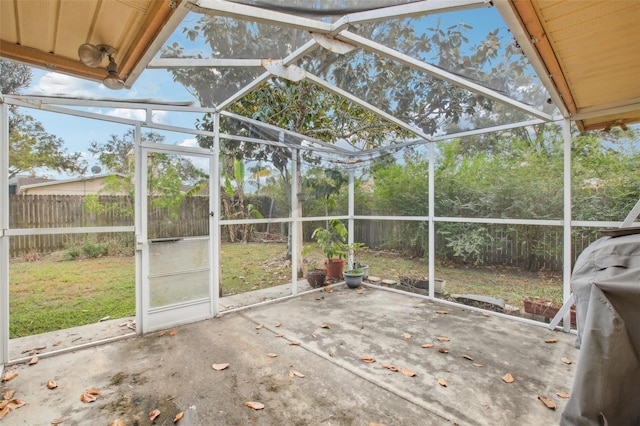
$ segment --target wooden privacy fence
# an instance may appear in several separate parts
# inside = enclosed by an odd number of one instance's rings
[[[436,255],[438,259],[461,260],[455,256],[450,244],[452,238],[463,238],[474,229],[483,228],[483,240],[476,242],[477,253],[467,259],[466,263],[493,264],[505,264],[528,270],[562,270],[562,227],[522,225],[512,226],[499,225],[436,224]],[[9,199],[10,228],[17,229],[118,226],[134,226],[133,200],[126,196],[96,196],[88,197],[73,195],[11,195]],[[182,237],[207,235],[209,231],[209,196],[195,196],[185,198],[177,209],[157,207],[153,197],[148,198],[148,234],[150,238]],[[405,221],[359,220],[356,224],[355,241],[364,243],[367,247],[395,250],[415,256],[427,257],[428,231],[426,222]],[[13,236],[10,240],[10,254],[13,258],[33,251],[42,252],[52,252],[89,239],[95,242],[115,240],[127,244],[133,244],[133,233],[103,233],[99,234],[64,234]],[[592,229],[574,229],[572,243],[573,261],[599,235]],[[266,210],[273,209],[267,198],[255,203],[266,218]],[[305,235],[312,233],[311,224],[305,224]]]

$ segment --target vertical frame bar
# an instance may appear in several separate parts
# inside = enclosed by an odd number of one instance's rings
[[[571,238],[572,200],[571,181],[571,166],[572,162],[571,149],[572,142],[571,131],[571,121],[565,118],[563,121],[563,172],[564,184],[563,182],[564,191],[563,195],[564,199],[563,232],[563,303],[567,302],[571,295],[571,265],[572,261]],[[565,332],[569,332],[571,325],[571,313],[569,308],[563,319],[563,328]]]
[[[350,270],[354,269],[354,252],[353,248],[354,238],[354,232],[355,196],[355,185],[354,168],[350,166],[348,173],[348,243],[350,247],[348,257],[348,269]]]
[[[291,218],[292,222],[291,229],[291,261],[292,269],[291,273],[292,287],[292,295],[298,295],[298,270],[301,265],[298,265],[299,254],[302,247],[299,247],[300,229],[300,203],[298,199],[299,177],[299,169],[301,166],[299,163],[299,155],[300,151],[293,148],[291,166],[291,193],[290,197],[291,201]],[[284,133],[281,131],[279,138],[281,142],[284,142]]]
[[[210,268],[211,300],[211,310],[212,316],[217,315],[220,310],[220,284],[221,244],[220,213],[220,130],[219,126],[220,118],[220,113],[214,113],[214,141],[212,155],[210,162],[210,210],[212,214],[209,221],[210,261],[211,259]]]
[[[429,143],[428,186],[428,252],[428,277],[430,285],[429,286],[429,298],[433,299],[435,296],[435,226],[434,218],[435,212],[435,143],[433,141]]]
[[[9,166],[9,142],[8,105],[0,98],[0,209],[0,317],[0,373],[2,373],[4,366],[9,360],[8,348],[9,340],[9,237],[5,234],[9,227],[9,186],[8,182]]]
[[[148,327],[149,291],[148,274],[149,276],[147,230],[148,226],[147,207],[147,154],[141,145],[141,127],[139,122],[135,128],[135,169],[134,173],[135,179],[135,212],[136,248],[136,321],[137,325],[136,330],[138,334],[144,333]]]

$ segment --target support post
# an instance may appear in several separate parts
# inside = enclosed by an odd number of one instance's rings
[[[221,268],[221,250],[220,201],[220,113],[214,113],[214,142],[210,159],[210,165],[209,170],[211,174],[209,179],[210,191],[210,197],[209,206],[211,214],[209,218],[209,235],[210,279],[212,284],[211,289],[211,316],[217,315],[220,310]]]
[[[354,269],[355,256],[353,248],[354,240],[355,227],[354,223],[355,207],[355,172],[353,167],[350,167],[348,173],[348,238],[347,242],[350,247],[348,257],[348,269],[350,270]]]
[[[8,105],[0,98],[0,212],[0,325],[0,374],[2,374],[5,365],[9,360],[8,346],[9,340],[9,238],[6,234],[9,227],[9,186],[8,182],[9,166],[9,140],[8,117]]]
[[[146,191],[146,180],[143,181],[143,173],[146,177],[146,158],[141,146],[141,127],[139,123],[135,126],[134,143],[134,225],[136,246],[135,257],[136,293],[135,291],[136,305],[136,333],[143,334],[146,323],[148,305],[144,303],[147,298],[144,293],[147,289],[148,264],[146,267],[143,261],[143,247],[146,243],[147,233],[147,218],[142,216],[146,213],[147,202]]]
[[[299,254],[301,250],[299,246],[299,240],[301,231],[299,218],[300,216],[300,203],[298,198],[299,182],[298,169],[299,171],[299,149],[294,149],[292,153],[291,172],[292,179],[291,180],[291,218],[292,222],[291,231],[291,263],[292,295],[298,295],[298,269],[303,266],[299,264]],[[280,139],[284,142],[284,133],[280,132]]]
[[[572,162],[571,147],[572,143],[571,132],[571,121],[568,119],[563,119],[563,132],[564,150],[563,157],[564,163],[563,167],[564,189],[563,241],[563,303],[567,303],[572,299],[571,294],[571,265],[572,261],[571,238],[572,201],[571,182],[571,166]],[[565,332],[569,332],[571,325],[570,308],[563,317],[563,328]]]
[[[428,264],[429,294],[429,298],[433,299],[435,296],[435,226],[434,218],[435,212],[435,143],[433,141],[429,143],[428,186]]]

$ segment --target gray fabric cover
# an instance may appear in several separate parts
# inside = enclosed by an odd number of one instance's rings
[[[587,248],[577,259],[571,281],[576,301],[576,310],[580,353],[571,396],[562,415],[561,425],[640,425],[640,235],[629,235],[620,237],[599,239]]]

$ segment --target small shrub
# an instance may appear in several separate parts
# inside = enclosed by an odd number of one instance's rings
[[[86,241],[82,247],[82,251],[87,257],[91,258],[95,258],[107,255],[109,251],[109,248],[107,244],[94,243],[90,241]]]
[[[73,260],[77,259],[80,255],[81,254],[80,249],[76,246],[68,246],[66,250],[63,255],[64,260]]]

